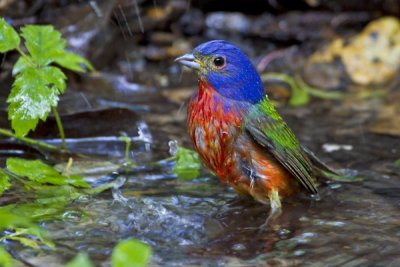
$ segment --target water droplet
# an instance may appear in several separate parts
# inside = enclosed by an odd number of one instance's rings
[[[285,239],[289,238],[289,234],[292,232],[289,230],[284,228],[280,228],[277,232],[277,233],[280,238],[281,239]]]
[[[77,222],[80,221],[82,214],[80,212],[76,211],[67,211],[62,214],[62,219],[65,221],[73,222]]]
[[[296,256],[301,256],[305,254],[306,252],[303,250],[297,250],[293,252],[293,255]]]
[[[239,251],[245,250],[246,248],[246,246],[244,244],[238,243],[236,245],[235,243],[232,247],[232,250]]]

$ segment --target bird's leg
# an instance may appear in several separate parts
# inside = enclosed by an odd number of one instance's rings
[[[280,216],[282,212],[282,205],[280,199],[279,192],[276,190],[272,190],[272,191],[269,196],[270,207],[270,211],[269,215],[266,220],[264,224],[260,226],[261,231],[262,230],[266,229],[269,224]]]
[[[276,219],[282,212],[282,205],[281,203],[279,194],[277,190],[272,190],[271,194],[269,195],[270,205],[270,214],[267,219],[267,222],[272,219]]]

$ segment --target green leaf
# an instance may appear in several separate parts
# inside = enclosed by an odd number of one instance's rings
[[[10,181],[9,183],[10,178],[4,171],[3,169],[0,169],[0,196],[2,195],[4,191],[8,190],[11,186]]]
[[[26,234],[37,237],[40,241],[48,247],[52,249],[55,249],[56,247],[54,243],[44,235],[47,233],[41,228],[37,227],[31,227],[26,229]]]
[[[202,165],[201,164],[198,155],[195,151],[188,149],[183,148],[179,146],[177,152],[176,156],[177,160],[175,165],[173,169],[173,172],[178,175],[178,178],[184,180],[188,180],[193,179],[199,176],[200,172],[199,171]]]
[[[75,258],[68,263],[65,267],[92,267],[93,265],[90,260],[90,259],[87,254],[83,253],[79,253]]]
[[[14,83],[10,94],[7,100],[8,103],[10,103],[8,116],[12,123],[12,127],[18,136],[24,136],[31,130],[35,129],[39,119],[45,121],[52,107],[57,106],[60,92],[64,92],[66,86],[65,81],[66,77],[62,71],[58,68],[49,66],[48,67],[40,68],[26,67],[19,72]]]
[[[35,249],[39,249],[40,245],[38,241],[27,237],[28,236],[23,236],[27,234],[27,229],[23,228],[18,228],[20,229],[16,229],[14,233],[8,234],[3,237],[3,239],[11,240],[19,242],[25,246]]]
[[[56,63],[61,66],[68,69],[79,72],[84,72],[86,71],[84,67],[92,71],[94,69],[91,63],[87,60],[79,55],[78,54],[67,51],[64,50],[61,54],[59,54],[55,60],[55,64]]]
[[[12,265],[12,261],[13,261],[11,256],[1,245],[0,248],[0,266],[5,267],[11,267]]]
[[[39,160],[29,160],[17,158],[8,158],[6,164],[8,170],[16,174],[21,176],[25,176],[31,180],[42,184],[47,183],[57,185],[65,185],[69,184],[74,186],[88,188],[90,187],[88,183],[80,176],[65,176],[58,173],[55,169]]]
[[[31,56],[34,62],[39,66],[45,66],[55,61],[58,56],[63,53],[66,41],[61,38],[61,33],[53,28],[55,27],[49,25],[45,26],[29,25],[21,28],[22,36],[25,40],[25,45]]]
[[[31,58],[27,56],[28,57],[21,56],[17,61],[14,66],[12,72],[13,77],[28,67],[32,66],[33,65],[29,62],[28,58]]]
[[[131,240],[126,240],[119,243],[114,249],[112,255],[112,267],[124,267],[128,266],[133,267],[142,267],[146,266],[150,259],[152,252],[151,247],[143,243],[136,240],[130,239]]]
[[[14,206],[10,205],[9,205],[7,206],[0,207],[0,219],[1,217],[0,224],[0,231],[4,229],[19,227],[32,227],[33,225],[30,220],[26,217],[17,215],[11,212]]]
[[[65,206],[70,203],[67,198],[56,197],[53,202],[45,203],[41,203],[40,199],[32,203],[27,203],[15,205],[12,206],[12,213],[19,216],[29,218],[30,221],[37,221],[46,220],[59,219],[64,210]]]
[[[3,18],[0,18],[0,53],[2,53],[15,49],[19,46],[20,42],[20,38],[18,34],[13,28],[13,27],[8,24]]]

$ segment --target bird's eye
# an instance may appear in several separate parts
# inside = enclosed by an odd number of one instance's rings
[[[218,69],[221,69],[225,67],[226,63],[226,62],[225,58],[221,56],[218,56],[214,58],[213,61],[214,66]]]

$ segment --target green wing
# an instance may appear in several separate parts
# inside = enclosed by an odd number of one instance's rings
[[[312,164],[305,152],[299,144],[296,138],[291,130],[276,111],[274,107],[266,97],[263,101],[254,106],[250,113],[248,118],[245,123],[245,129],[257,143],[265,148],[306,188],[310,192],[314,194],[318,193],[314,180],[313,169]]]

